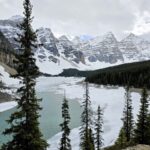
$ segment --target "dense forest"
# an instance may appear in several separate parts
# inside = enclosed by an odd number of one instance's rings
[[[150,61],[145,61],[143,62],[139,62],[127,64],[120,65],[115,67],[111,67],[97,71],[97,73],[93,75],[87,77],[86,80],[87,81],[91,83],[101,84],[106,85],[114,85],[125,86],[127,85],[138,88],[140,87],[147,86],[149,89],[150,87]]]
[[[80,71],[76,69],[66,69],[60,74],[57,76],[73,77],[71,76],[80,77],[86,77],[86,81],[93,83],[107,85],[116,85],[123,86],[130,85],[130,86],[138,88],[139,87],[143,87],[143,85],[148,86],[146,87],[150,88],[150,62],[149,60],[147,61],[137,62],[124,64],[112,67],[91,71]]]
[[[58,76],[69,77],[87,77],[91,75],[95,74],[99,71],[98,70],[92,71],[81,71],[77,69],[70,68],[68,69],[64,69],[63,72],[57,75],[54,76]]]

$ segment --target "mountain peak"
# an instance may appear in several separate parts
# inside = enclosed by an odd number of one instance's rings
[[[72,42],[69,40],[67,36],[63,35],[59,38],[59,42],[64,45],[64,44],[70,46],[72,46]]]
[[[66,37],[68,36],[62,35],[59,39],[59,40],[68,41],[70,40]]]
[[[116,43],[117,41],[116,37],[115,36],[112,32],[107,32],[103,37],[103,41],[107,41],[109,43]]]
[[[113,32],[110,31],[105,34],[104,35],[105,38],[114,38],[115,37],[113,33]]]
[[[49,37],[50,36],[54,36],[50,28],[46,28],[42,27],[38,29],[37,30],[38,35],[43,36]]]
[[[143,48],[144,50],[147,46],[147,44],[148,46],[150,42],[142,37],[136,35],[132,33],[130,33],[127,37],[122,40],[121,42],[126,43],[128,46],[128,44],[131,45],[132,44],[136,46],[139,45],[145,45]]]
[[[135,42],[143,40],[142,39],[134,34],[132,33],[130,33],[126,38],[121,41],[134,41]]]
[[[128,38],[133,38],[137,37],[135,34],[131,33],[128,35]]]
[[[39,31],[45,31],[52,32],[50,28],[39,27],[41,28],[37,29]]]
[[[11,17],[10,16],[9,20],[17,22],[21,22],[23,20],[23,16],[17,15],[15,15]]]
[[[105,34],[108,35],[114,35],[112,31],[109,31]]]

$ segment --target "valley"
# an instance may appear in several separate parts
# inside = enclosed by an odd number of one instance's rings
[[[37,36],[37,40],[38,48],[33,50],[35,54],[36,63],[40,70],[40,72],[54,75],[61,73],[63,69],[74,68],[80,70],[93,70],[113,66],[120,64],[140,61],[149,60],[150,56],[149,52],[150,50],[150,43],[149,39],[145,39],[139,36],[132,34],[130,34],[122,40],[118,40],[112,32],[109,32],[103,35],[100,35],[87,40],[88,39],[81,39],[80,36],[76,37],[70,39],[69,36],[64,35],[60,37],[56,37],[54,33],[52,32],[50,28],[45,28],[43,27],[36,30]],[[11,50],[9,47],[9,51],[12,51],[12,47],[15,52],[19,53],[19,44],[13,38],[17,38],[17,34],[21,32],[17,25],[21,23],[23,19],[21,16],[14,16],[5,20],[0,20],[0,30],[5,37],[9,42],[4,41],[7,45],[11,45]]]
[[[40,124],[40,128],[46,140],[51,145],[47,150],[57,150],[62,134],[59,125],[62,121],[61,114],[61,106],[64,94],[69,101],[71,120],[70,126],[71,130],[70,137],[73,150],[79,150],[79,131],[81,123],[80,115],[82,111],[81,106],[84,99],[85,88],[84,84],[85,78],[91,75],[99,73],[106,73],[110,71],[120,73],[124,68],[128,71],[135,70],[140,61],[141,66],[145,66],[145,61],[149,66],[150,52],[150,41],[134,34],[130,34],[122,40],[118,40],[112,32],[109,32],[105,34],[87,39],[84,39],[79,36],[71,39],[67,36],[63,35],[57,38],[50,28],[43,28],[36,29],[37,41],[38,48],[33,48],[34,56],[37,65],[41,74],[47,76],[53,75],[53,77],[48,77],[40,76],[36,81],[36,90],[38,98],[42,98],[44,100],[39,104],[44,108],[40,112],[41,117],[39,118]],[[104,115],[104,126],[103,128],[104,132],[102,135],[104,139],[104,147],[110,146],[114,144],[118,136],[122,123],[121,119],[124,105],[124,100],[125,90],[123,87],[125,84],[118,86],[118,83],[109,85],[111,83],[99,83],[92,81],[86,80],[90,82],[89,87],[92,110],[95,112],[92,118],[94,121],[97,107],[101,105]],[[5,20],[0,20],[0,43],[5,46],[0,47],[0,80],[11,89],[2,90],[3,93],[15,94],[16,90],[21,84],[19,79],[10,78],[10,74],[15,76],[16,72],[13,62],[15,59],[15,54],[21,54],[22,52],[19,43],[13,38],[17,38],[17,32],[22,34],[18,26],[24,19],[20,16],[14,16]],[[17,108],[17,103],[13,101],[9,102],[0,104],[0,134],[0,143],[4,143],[12,137],[4,137],[2,133],[7,125],[5,121]],[[140,93],[135,90],[131,90],[131,95],[133,102],[133,109],[134,121],[137,121],[137,114],[139,110],[140,97]],[[3,102],[8,101],[8,99],[4,97]],[[128,70],[128,63],[132,63]],[[124,64],[126,65],[117,66],[117,65]]]

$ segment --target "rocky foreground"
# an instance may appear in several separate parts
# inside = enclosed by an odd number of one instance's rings
[[[123,149],[126,150],[150,150],[150,146],[146,145],[137,145],[137,146],[126,148],[128,149]]]

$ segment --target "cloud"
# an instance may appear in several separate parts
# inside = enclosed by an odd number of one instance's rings
[[[146,11],[145,11],[141,14],[136,14],[136,21],[133,27],[132,31],[128,31],[126,32],[131,32],[137,35],[140,35],[150,33],[150,12]]]
[[[21,14],[22,14],[22,0],[0,0],[0,19],[6,19],[12,16],[12,15]]]
[[[59,35],[61,34],[80,35],[85,34],[97,36],[102,34],[108,31],[114,32],[118,37],[122,37],[125,32],[130,31],[135,33],[140,32],[147,32],[137,28],[140,24],[144,24],[145,18],[145,12],[150,13],[150,0],[31,0],[34,6],[33,13],[35,17],[34,23],[34,27],[39,28],[37,27],[43,26],[51,28],[54,32]],[[0,18],[10,17],[11,15],[22,14],[22,0],[0,0]],[[144,21],[138,21],[143,20]]]

